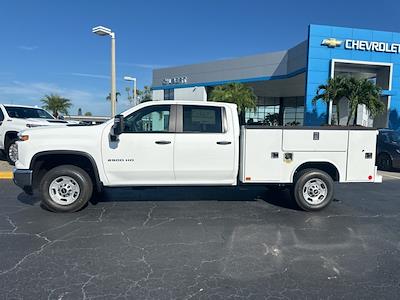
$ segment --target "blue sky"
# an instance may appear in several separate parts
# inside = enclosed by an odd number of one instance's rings
[[[400,32],[398,1],[322,1],[227,1],[223,0],[181,1],[125,1],[119,0],[109,1],[57,1],[26,1],[10,0],[1,2],[0,11],[1,36],[0,49],[0,103],[11,103],[40,105],[40,99],[44,94],[57,93],[72,100],[74,106],[69,113],[76,114],[78,108],[100,115],[108,115],[110,105],[105,99],[110,89],[110,38],[97,36],[91,33],[91,27],[98,25],[104,25],[113,29],[117,38],[117,89],[122,95],[118,107],[120,111],[127,106],[125,87],[129,85],[121,79],[126,75],[137,77],[139,87],[151,84],[151,70],[155,68],[243,56],[289,48],[306,38],[309,23],[365,28]]]

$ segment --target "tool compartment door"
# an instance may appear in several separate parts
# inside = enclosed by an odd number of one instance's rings
[[[279,182],[281,179],[283,159],[282,146],[282,129],[244,129],[242,132],[242,151],[240,179],[243,182],[249,183],[266,182]]]
[[[349,133],[349,141],[347,163],[347,181],[354,182],[373,182],[375,174],[376,141],[377,137],[377,131],[373,130],[350,130]]]

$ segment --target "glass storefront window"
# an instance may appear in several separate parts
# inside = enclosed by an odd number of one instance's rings
[[[251,125],[258,125],[277,126],[281,125],[288,126],[299,126],[303,125],[304,117],[304,97],[288,97],[284,98],[274,97],[258,97],[257,106],[255,110],[246,110],[245,116],[246,124]]]
[[[283,110],[284,108],[283,116],[283,120],[282,124],[285,126],[302,126],[304,121],[304,97],[293,97],[289,98],[284,98],[283,101]]]

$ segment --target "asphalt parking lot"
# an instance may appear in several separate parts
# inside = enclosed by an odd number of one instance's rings
[[[400,173],[385,173],[384,184],[338,185],[335,200],[330,207],[320,213],[308,213],[296,210],[285,192],[270,192],[263,188],[162,188],[106,190],[103,196],[83,210],[74,214],[55,214],[42,209],[37,198],[25,195],[8,180],[0,180],[0,294],[2,299],[175,299],[343,298],[352,299],[358,298],[391,299],[400,298]]]

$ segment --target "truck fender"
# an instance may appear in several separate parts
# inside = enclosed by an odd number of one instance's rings
[[[95,186],[97,191],[99,192],[101,191],[103,187],[103,183],[101,182],[98,169],[97,164],[94,158],[88,153],[82,151],[68,150],[51,150],[47,151],[44,151],[36,153],[32,158],[30,164],[30,170],[34,170],[36,164],[39,159],[44,157],[45,156],[67,156],[72,157],[70,156],[82,157],[86,158],[90,162],[93,172],[93,183]]]

